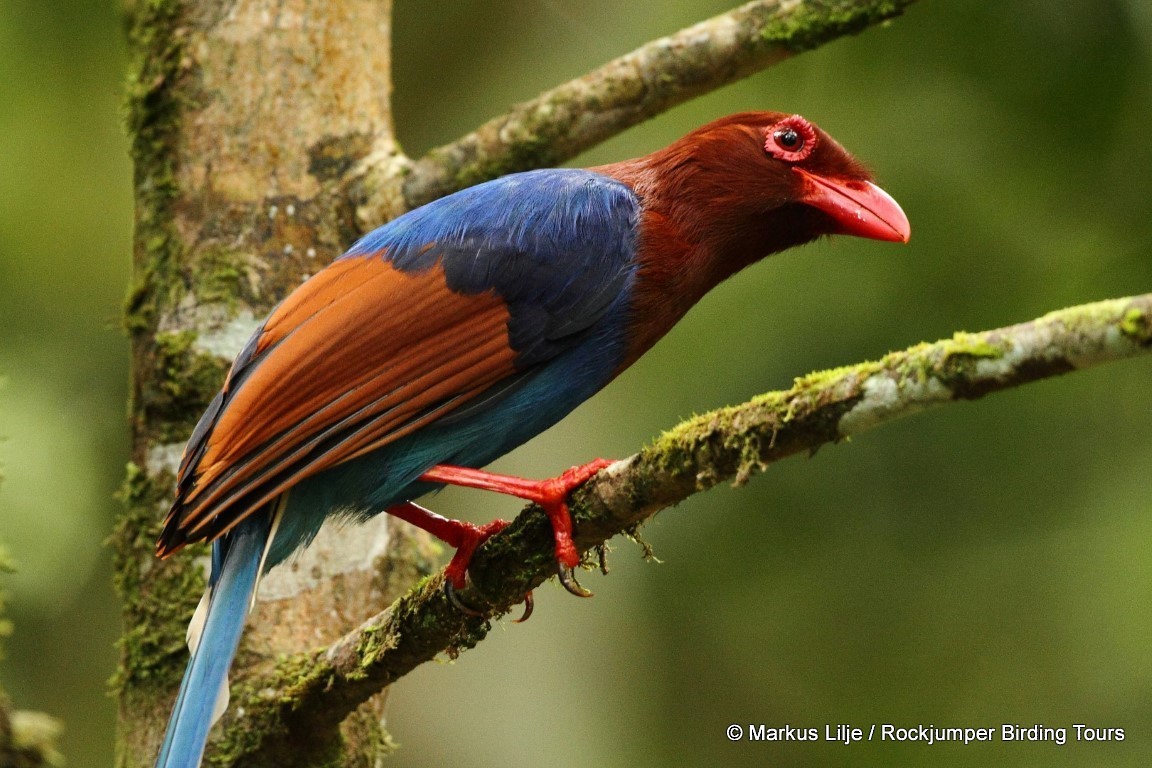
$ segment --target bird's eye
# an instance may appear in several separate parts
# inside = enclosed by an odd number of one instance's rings
[[[782,149],[786,151],[793,152],[803,147],[804,141],[793,128],[789,127],[775,131],[773,137],[777,145]]]
[[[765,151],[772,157],[787,162],[798,162],[808,157],[815,148],[817,138],[814,130],[809,122],[798,115],[793,115],[782,120],[769,128],[765,143]]]

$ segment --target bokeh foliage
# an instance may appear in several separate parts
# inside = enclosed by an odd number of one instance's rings
[[[644,564],[632,544],[617,545],[612,578],[586,580],[599,596],[584,602],[544,588],[533,621],[495,634],[453,665],[430,665],[399,685],[390,707],[397,764],[566,765],[766,764],[855,765],[1141,765],[1152,736],[1152,559],[1145,544],[1152,533],[1152,363],[1143,359],[908,420],[807,461],[783,463],[745,488],[698,496],[643,532],[664,564]],[[541,476],[596,455],[623,455],[683,416],[785,385],[807,371],[880,355],[919,341],[1024,320],[1058,306],[1146,291],[1152,283],[1152,120],[1152,11],[1145,0],[1029,0],[1013,3],[924,0],[890,26],[828,46],[673,111],[595,149],[576,164],[605,162],[649,151],[714,116],[754,107],[809,115],[869,163],[912,218],[914,239],[907,248],[846,240],[818,244],[760,265],[720,288],[644,361],[563,425],[500,463],[504,469]],[[115,658],[116,612],[102,540],[111,526],[126,455],[126,344],[117,327],[128,280],[132,178],[120,123],[125,52],[116,3],[15,0],[0,6],[0,370],[10,382],[0,394],[0,534],[22,565],[10,582],[16,627],[0,676],[20,706],[60,715],[69,728],[62,745],[74,766],[110,763],[113,702],[102,692]],[[410,155],[451,139],[505,107],[662,34],[731,7],[716,0],[564,3],[552,0],[435,3],[398,0],[394,22],[398,131]],[[1086,723],[1127,729],[1124,743],[953,747],[730,744],[722,732],[730,722],[807,725],[841,722],[958,725]],[[508,501],[449,491],[437,498],[437,509],[479,520],[516,509]]]

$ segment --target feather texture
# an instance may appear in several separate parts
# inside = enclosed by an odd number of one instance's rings
[[[227,702],[227,673],[236,651],[258,578],[261,559],[268,542],[270,513],[251,517],[227,536],[214,544],[214,567],[203,613],[196,611],[203,622],[195,632],[196,617],[190,629],[189,638],[192,652],[157,759],[157,766],[164,768],[196,768],[200,763],[209,729],[222,713]]]

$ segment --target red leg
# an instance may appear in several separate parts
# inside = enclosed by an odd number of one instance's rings
[[[573,467],[556,477],[537,481],[497,474],[470,468],[442,465],[438,465],[422,475],[419,480],[499,492],[537,503],[546,511],[553,526],[556,558],[563,567],[571,569],[578,565],[580,558],[572,540],[572,525],[566,498],[570,493],[612,462],[604,459],[597,459],[587,464]]]
[[[457,550],[446,569],[446,578],[457,590],[465,588],[467,570],[472,556],[479,545],[508,525],[507,521],[496,519],[483,526],[478,526],[467,522],[444,517],[411,502],[407,502],[387,508],[386,512],[425,530]]]

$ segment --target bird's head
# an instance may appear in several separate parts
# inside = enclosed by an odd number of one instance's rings
[[[905,243],[911,234],[908,219],[894,199],[873,182],[871,174],[835,140],[805,117],[772,112],[750,112],[732,115],[703,126],[668,147],[643,159],[648,171],[643,175],[661,182],[650,187],[659,200],[651,201],[668,215],[688,238],[710,245],[715,257],[728,261],[726,272],[778,251],[827,235],[840,234]]]
[[[763,140],[764,171],[770,178],[787,180],[782,183],[782,200],[814,209],[828,217],[825,226],[828,234],[845,234],[879,240],[907,242],[910,235],[909,223],[903,211],[893,198],[873,182],[869,173],[830,136],[799,115],[771,115],[770,121],[759,121],[761,126],[755,137],[757,141]]]

